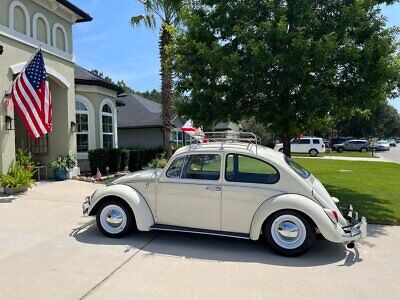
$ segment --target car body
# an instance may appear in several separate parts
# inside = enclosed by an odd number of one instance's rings
[[[329,143],[330,143],[330,146],[332,149],[333,145],[338,144],[342,144],[350,140],[356,139],[353,137],[335,137],[337,138],[332,138]]]
[[[390,149],[390,145],[388,141],[384,140],[380,140],[375,143],[375,147],[377,151],[389,151]]]
[[[343,143],[339,144],[334,144],[332,147],[333,150],[338,152],[349,151],[354,151],[365,152],[370,151],[370,143],[366,140],[358,140],[352,139],[354,140],[349,140]]]
[[[303,137],[299,139],[292,139],[291,142],[291,152],[296,153],[307,153],[311,156],[314,157],[318,156],[319,153],[325,153],[326,149],[326,147],[322,138],[316,137]],[[283,152],[283,143],[279,143],[275,145],[274,150],[278,151]]]
[[[177,150],[164,169],[152,169],[135,172],[118,179],[108,186],[99,189],[86,198],[82,206],[84,215],[96,217],[97,224],[101,232],[110,237],[119,237],[125,235],[133,226],[142,231],[161,230],[190,232],[257,240],[261,237],[265,239],[275,251],[283,255],[294,256],[302,254],[310,248],[315,240],[317,232],[322,234],[327,240],[352,246],[356,240],[366,236],[367,223],[365,218],[358,219],[358,215],[351,206],[344,209],[337,207],[338,199],[331,197],[322,184],[311,174],[291,159],[280,153],[269,148],[245,143],[210,143],[190,145]]]
[[[396,147],[397,146],[397,142],[396,139],[392,138],[389,138],[387,141],[391,147]]]

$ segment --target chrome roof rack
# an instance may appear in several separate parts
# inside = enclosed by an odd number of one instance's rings
[[[216,132],[204,132],[205,136],[201,135],[195,135],[190,145],[198,144],[201,143],[205,144],[210,143],[221,143],[221,149],[223,149],[225,143],[229,143],[231,147],[232,144],[243,145],[244,143],[247,144],[247,149],[252,149],[254,146],[257,153],[257,146],[261,145],[261,139],[255,134],[251,132],[245,132],[223,131],[218,131]]]

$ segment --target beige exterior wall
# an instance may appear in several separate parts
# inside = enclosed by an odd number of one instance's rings
[[[18,73],[32,56],[40,42],[33,37],[39,37],[50,36],[48,45],[42,45],[45,62],[49,76],[50,87],[52,92],[53,104],[53,130],[49,135],[49,149],[48,154],[38,157],[42,164],[47,164],[49,160],[59,155],[76,154],[76,138],[70,129],[71,121],[75,121],[75,110],[74,63],[72,57],[72,25],[75,21],[74,16],[68,13],[53,1],[43,0],[1,0],[0,5],[0,43],[4,48],[4,52],[0,59],[0,85],[2,89],[0,96],[0,174],[7,172],[10,165],[15,158],[15,144],[23,144],[24,127],[21,130],[21,121],[17,115],[12,113],[18,131],[6,130],[5,117],[6,115],[4,89],[9,89],[12,84],[14,75]],[[53,27],[57,23],[64,28],[67,38],[67,52],[56,49],[53,45]],[[45,21],[35,29],[36,36],[34,36],[34,18],[41,20],[36,14],[40,14],[42,19],[47,20],[51,32],[43,32],[43,28],[47,26]],[[15,26],[10,28],[11,17],[9,15],[10,6],[14,5],[18,2],[17,14],[13,14]],[[27,11],[28,23],[23,23]],[[25,34],[17,32],[14,28],[20,31],[25,31]],[[24,8],[19,8],[21,3]]]
[[[140,147],[151,148],[163,145],[163,133],[162,128],[144,128],[142,129],[118,129],[118,133],[119,145],[122,148],[133,148]]]

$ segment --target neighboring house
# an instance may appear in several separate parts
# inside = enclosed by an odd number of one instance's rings
[[[118,148],[117,116],[117,106],[119,103],[116,95],[122,91],[119,87],[93,74],[82,67],[75,65],[75,92],[76,136],[78,165],[82,171],[89,171],[88,156],[88,150],[99,148]]]
[[[124,104],[124,106],[118,109],[118,132],[119,146],[125,148],[145,147],[147,148],[156,147],[164,144],[164,135],[163,126],[161,118],[162,105],[158,103],[135,94],[129,93],[130,94],[118,96],[118,100]],[[173,121],[174,128],[172,133],[171,140],[178,144],[183,144],[183,134],[180,129],[183,124],[181,120],[176,117]]]

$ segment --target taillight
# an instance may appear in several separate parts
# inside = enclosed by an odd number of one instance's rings
[[[323,145],[322,143],[322,149],[326,148],[325,147],[324,143]]]
[[[324,210],[328,216],[332,221],[333,223],[337,224],[338,222],[339,216],[338,218],[338,213],[335,211],[331,209],[324,209]]]

